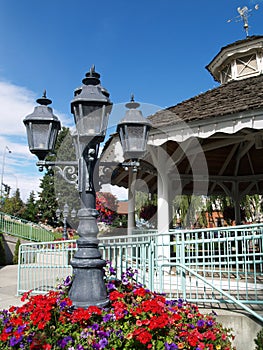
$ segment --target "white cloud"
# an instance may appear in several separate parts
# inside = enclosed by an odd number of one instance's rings
[[[102,185],[101,193],[102,192],[109,192],[116,196],[118,200],[127,200],[128,198],[128,190],[126,188],[117,186],[113,186],[109,184],[104,184],[106,185]]]
[[[10,83],[6,82],[0,81],[0,100],[1,130],[1,134],[8,135],[25,135],[25,128],[22,121],[26,115],[30,114],[33,110],[35,104],[34,102],[35,98],[34,93],[23,87],[16,86]]]

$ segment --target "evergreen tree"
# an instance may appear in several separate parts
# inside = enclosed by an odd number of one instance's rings
[[[78,170],[76,166],[68,166],[64,168],[64,174],[68,180],[72,181],[72,183],[67,182],[56,168],[54,170],[54,181],[55,191],[59,209],[63,212],[64,205],[67,204],[69,208],[69,214],[74,208],[77,212],[80,207],[80,202],[78,190],[76,182],[74,182],[77,178],[78,174]],[[68,128],[63,128],[60,133],[57,141],[56,148],[56,160],[66,162],[76,162],[75,148],[73,143],[73,139]],[[77,219],[72,219],[70,215],[69,215],[67,220],[68,224],[72,227],[77,228]]]
[[[36,205],[35,194],[33,190],[30,194],[28,199],[26,203],[25,209],[22,216],[23,219],[34,222],[38,223],[38,206]]]
[[[79,196],[75,186],[66,182],[57,169],[54,167],[48,169],[42,179],[40,184],[41,192],[39,193],[38,208],[40,218],[41,221],[56,227],[58,223],[56,216],[56,211],[59,207],[62,213],[64,206],[67,202],[70,212],[73,208],[78,211],[79,205]],[[71,161],[76,159],[73,141],[68,128],[63,127],[58,136],[55,149],[54,155],[48,157],[48,161]],[[70,216],[68,220],[70,222]]]
[[[38,207],[39,217],[41,222],[54,226],[56,223],[56,216],[57,202],[54,187],[54,172],[52,169],[48,169],[44,176],[41,180],[40,187],[42,190],[39,194],[39,199],[37,203]]]

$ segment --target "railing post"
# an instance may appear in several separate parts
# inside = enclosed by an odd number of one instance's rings
[[[185,265],[185,232],[182,232],[181,239],[181,258],[180,256],[181,263],[184,267]],[[181,282],[183,297],[183,299],[186,299],[186,274],[185,269],[182,269],[181,272]]]
[[[150,290],[154,290],[154,277],[157,267],[155,264],[156,259],[155,248],[155,238],[154,236],[150,238],[150,243],[148,247],[149,251],[148,250],[149,268],[149,288]]]
[[[21,276],[20,272],[21,264],[21,255],[22,245],[19,245],[18,259],[17,272],[17,294],[16,294],[18,297],[19,293],[19,292],[21,288],[20,281],[21,283]]]

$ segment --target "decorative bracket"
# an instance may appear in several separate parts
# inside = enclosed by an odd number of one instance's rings
[[[49,168],[55,168],[55,169],[62,178],[68,183],[77,186],[78,182],[78,163],[75,161],[42,161],[44,160],[36,162],[38,167],[39,167],[39,171],[43,171],[44,167],[48,169]]]

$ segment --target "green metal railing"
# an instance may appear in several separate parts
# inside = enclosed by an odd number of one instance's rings
[[[105,238],[100,239],[100,248],[103,258],[110,261],[117,271],[117,278],[128,266],[138,270],[137,280],[145,285],[151,290],[165,293],[167,298],[174,299],[182,298],[194,303],[225,304],[230,304],[249,312],[263,323],[263,318],[257,311],[253,311],[251,307],[263,310],[263,225],[248,225],[217,229],[183,230],[174,230],[160,235],[155,231],[137,231],[134,235]],[[69,263],[76,249],[76,241],[51,242],[24,244],[20,245],[18,276],[18,293],[20,294],[31,289],[35,292],[44,293],[48,290],[55,287],[59,279],[64,278],[73,272]]]
[[[0,232],[4,233],[21,238],[27,240],[38,242],[45,241],[50,241],[54,240],[54,236],[51,232],[37,224],[15,217],[2,212],[0,212]]]

